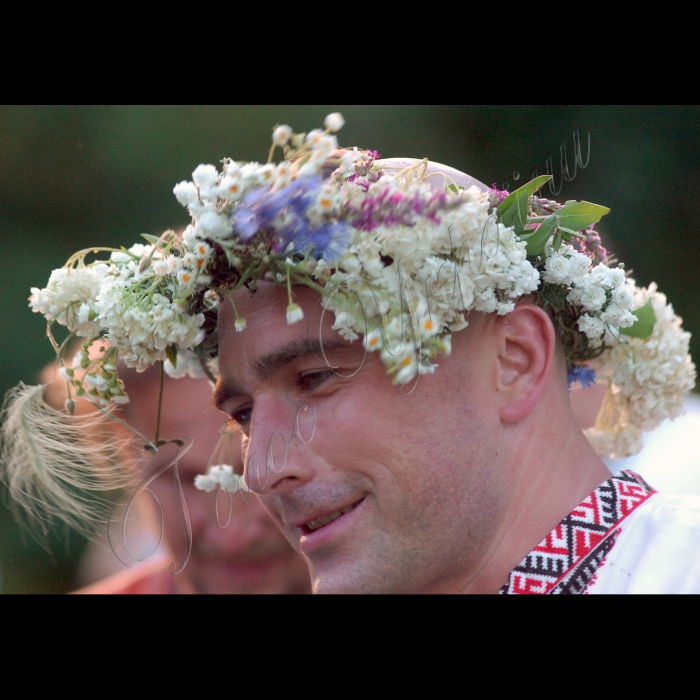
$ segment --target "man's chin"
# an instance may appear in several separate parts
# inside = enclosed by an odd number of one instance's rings
[[[386,581],[379,581],[375,577],[367,575],[367,571],[362,567],[358,567],[357,562],[353,562],[351,565],[330,567],[311,567],[312,592],[319,595],[328,594],[365,594],[390,592]]]

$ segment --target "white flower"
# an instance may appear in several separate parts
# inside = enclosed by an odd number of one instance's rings
[[[306,137],[306,141],[307,145],[313,148],[320,146],[326,136],[323,130],[319,129],[314,129],[308,133]]]
[[[619,268],[609,268],[609,284],[614,287],[618,287],[625,283],[625,273],[623,269]]]
[[[152,245],[147,245],[139,243],[133,245],[128,249],[130,253],[134,256],[138,258],[142,258],[150,253],[153,247]]]
[[[398,364],[399,368],[394,380],[396,384],[406,384],[413,380],[418,370],[415,356],[415,352],[411,349],[408,353],[404,354],[399,360]]]
[[[587,278],[587,282],[591,285],[602,287],[608,287],[612,286],[612,279],[613,277],[612,270],[602,263],[601,263],[591,270]]]
[[[623,311],[623,312],[618,319],[616,325],[621,328],[628,328],[634,325],[634,324],[638,319],[634,314],[629,311]]]
[[[381,339],[381,334],[377,331],[372,331],[365,336],[364,340],[364,344],[365,348],[369,351],[374,351],[380,349],[382,344]]]
[[[288,325],[292,325],[304,319],[304,315],[303,311],[299,305],[295,303],[293,303],[288,306],[286,316]]]
[[[196,186],[191,182],[183,181],[176,185],[173,191],[178,202],[184,206],[187,206],[198,199],[198,192]]]
[[[182,269],[182,258],[172,255],[171,255],[166,258],[164,262],[167,264],[169,273],[175,275]]]
[[[177,279],[181,290],[191,287],[194,282],[195,277],[194,273],[190,270],[186,269],[182,269],[177,275]]]
[[[508,302],[499,302],[496,307],[496,313],[499,315],[505,315],[513,312],[515,308],[515,303],[512,301]]]
[[[194,481],[194,485],[196,489],[210,493],[214,491],[217,487],[218,483],[215,477],[208,475],[196,475]]]
[[[284,161],[277,166],[277,178],[275,181],[275,187],[278,189],[282,189],[289,183],[291,179],[292,171],[290,163],[286,161]]]
[[[153,270],[157,275],[162,276],[166,276],[169,272],[169,263],[165,260],[160,260],[155,262],[153,266]]]
[[[78,313],[78,323],[81,325],[87,324],[91,319],[91,313],[94,313],[95,317],[97,315],[91,307],[87,303],[82,303],[79,308]]]
[[[339,171],[342,176],[347,177],[352,176],[356,171],[355,164],[357,160],[356,154],[352,152],[348,152],[343,155],[341,159],[341,164],[339,168]]]
[[[29,299],[32,310],[45,316],[48,321],[55,321],[82,337],[92,337],[99,334],[102,328],[97,318],[96,298],[103,282],[114,268],[101,264],[90,267],[62,268],[53,271],[46,289],[31,288],[32,294]]]
[[[192,253],[187,253],[182,259],[182,263],[184,267],[189,267],[191,271],[197,269],[197,256]]]
[[[606,330],[605,322],[600,318],[591,316],[587,314],[585,314],[578,319],[578,326],[579,330],[591,339],[601,338]]]
[[[612,298],[615,304],[617,304],[621,309],[630,311],[633,307],[634,299],[634,293],[632,287],[628,285],[618,286],[612,293]]]
[[[236,176],[235,177],[227,176],[221,182],[217,189],[217,193],[220,198],[232,201],[238,201],[243,195],[245,191],[244,183],[242,181],[240,177]]]
[[[205,212],[197,219],[195,229],[202,238],[208,238],[214,240],[223,240],[232,233],[233,227],[227,216],[220,214],[212,210]]]
[[[271,185],[275,181],[275,177],[277,172],[276,166],[272,164],[268,164],[263,166],[259,169],[257,174],[259,183],[262,185]]]
[[[273,133],[272,140],[275,145],[282,147],[286,145],[291,137],[293,132],[291,127],[287,125],[279,125],[274,128]]]
[[[243,165],[240,169],[240,176],[247,187],[255,186],[258,182],[258,172],[261,166],[256,162],[250,162]]]
[[[246,319],[242,317],[238,317],[235,322],[235,328],[236,332],[241,332],[245,330],[247,326]]]
[[[606,301],[606,295],[604,289],[593,284],[587,284],[581,296],[581,304],[589,311],[598,311],[602,308]]]
[[[193,173],[193,180],[195,185],[201,188],[211,189],[215,186],[219,178],[219,174],[215,166],[211,165],[199,165]]]
[[[197,355],[192,350],[178,348],[177,354],[176,367],[174,367],[168,358],[164,363],[164,370],[168,376],[176,379],[186,377],[197,379],[202,378],[206,376],[202,368]]]
[[[324,124],[327,129],[333,132],[337,132],[343,127],[345,123],[344,119],[340,113],[336,112],[328,115],[325,119]]]
[[[545,267],[546,271],[543,276],[545,282],[557,284],[570,284],[570,263],[569,258],[558,253],[555,253],[547,259]]]
[[[185,230],[182,235],[183,241],[186,247],[191,250],[195,246],[199,240],[194,228],[190,223]]]
[[[620,320],[626,312],[621,307],[614,303],[610,303],[606,308],[604,312],[599,317],[606,323],[618,326]]]
[[[651,336],[647,339],[629,338],[627,342],[615,344],[592,362],[598,376],[608,379],[610,388],[594,431],[587,431],[587,436],[599,454],[618,458],[630,456],[640,450],[642,432],[655,429],[667,418],[674,418],[681,414],[685,395],[694,387],[696,372],[688,352],[690,335],[682,331],[681,322],[663,295],[656,291],[656,285],[652,284],[648,289],[636,289],[634,306],[640,308],[650,301],[656,317],[656,322]],[[630,311],[624,311],[618,322],[622,328],[632,318],[637,319]]]
[[[234,177],[238,175],[240,171],[240,167],[238,163],[230,159],[225,159],[223,169],[224,175],[228,177]]]
[[[330,188],[326,187],[321,189],[316,201],[316,206],[325,214],[330,214],[333,210],[336,205],[337,207],[339,196]]]
[[[569,260],[569,274],[572,281],[578,280],[584,277],[589,272],[591,264],[590,258],[582,253],[575,252]]]
[[[418,322],[419,330],[423,338],[428,338],[433,336],[437,334],[441,329],[438,325],[435,319],[434,319],[429,316],[423,316]]]

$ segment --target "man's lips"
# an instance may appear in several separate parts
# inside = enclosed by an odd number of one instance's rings
[[[332,510],[328,509],[321,510],[298,519],[290,526],[301,531],[302,535],[307,535],[313,532],[320,530],[341,517],[352,511],[355,507],[361,503],[364,498],[363,497],[347,505]]]

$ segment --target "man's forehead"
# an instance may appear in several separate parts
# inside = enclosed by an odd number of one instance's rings
[[[236,315],[232,304],[223,302],[220,317],[220,367],[223,375],[238,375],[247,368],[263,379],[301,356],[311,355],[317,357],[319,366],[327,364],[323,353],[346,349],[355,352],[364,352],[362,343],[351,344],[340,337],[331,327],[334,322],[334,313],[323,311],[318,293],[307,288],[294,288],[294,301],[302,307],[305,315],[303,320],[290,326],[286,320],[286,308],[288,301],[286,289],[270,284],[260,285],[259,291],[252,295],[246,290],[237,290],[232,297],[239,315],[246,319],[246,328],[241,333],[235,330]]]
[[[247,329],[240,335],[245,336],[247,330],[261,327],[270,323],[281,323],[286,325],[286,314],[289,301],[286,287],[264,282],[258,284],[257,291],[253,292],[244,287],[230,294],[233,304],[225,300],[222,306],[220,314],[224,330],[228,330],[227,326],[235,321],[234,304],[239,316],[246,319]],[[296,324],[289,329],[296,329],[301,326],[307,327],[306,321],[316,305],[320,308],[320,294],[307,287],[298,286],[293,288],[293,294],[294,302],[298,304],[304,309],[305,315],[304,322]],[[320,310],[313,314],[317,324],[321,316]],[[332,318],[332,314],[325,315]]]

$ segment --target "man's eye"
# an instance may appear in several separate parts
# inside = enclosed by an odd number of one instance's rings
[[[298,382],[299,388],[305,391],[312,391],[334,375],[334,371],[329,369],[327,370],[318,370],[300,375]]]
[[[232,413],[231,416],[232,420],[241,425],[247,424],[251,421],[253,406],[245,406]]]

